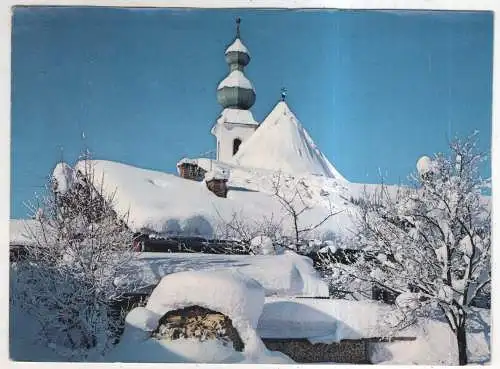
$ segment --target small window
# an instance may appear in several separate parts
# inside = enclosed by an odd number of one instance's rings
[[[237,139],[234,139],[233,144],[233,155],[235,155],[237,153],[240,146],[242,142],[239,138],[235,138]]]

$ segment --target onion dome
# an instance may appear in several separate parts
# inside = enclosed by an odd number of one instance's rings
[[[217,88],[217,100],[224,108],[247,109],[251,108],[255,102],[255,91],[251,83],[246,77],[243,72],[244,68],[250,61],[250,55],[247,48],[242,42],[240,38],[240,17],[236,21],[237,26],[235,39],[231,45],[225,50],[225,59],[230,68],[230,72],[228,76],[220,82]]]

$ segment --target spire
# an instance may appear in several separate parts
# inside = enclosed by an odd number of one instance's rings
[[[242,18],[238,17],[236,19],[236,38],[240,38],[240,27],[241,19]]]
[[[250,61],[250,55],[247,49],[240,39],[240,31],[241,17],[236,18],[236,37],[232,44],[225,50],[225,58],[229,68],[229,73],[227,77],[220,82],[217,88],[217,98],[219,103],[225,108],[232,108],[246,110],[253,106],[256,97],[254,89],[251,83],[246,77],[244,73],[244,68]]]

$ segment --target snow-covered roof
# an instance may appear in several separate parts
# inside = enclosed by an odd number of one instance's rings
[[[285,102],[281,100],[260,125],[254,134],[240,146],[239,150],[233,158],[234,163],[242,166],[277,170],[297,174],[310,174],[321,175],[339,180],[345,181],[344,177],[337,171],[320,150]]]
[[[239,70],[233,70],[227,77],[220,82],[217,88],[219,90],[225,87],[241,87],[239,88],[254,90],[253,86],[249,80],[248,80],[244,74],[244,73]]]
[[[282,205],[273,195],[273,176],[276,172],[263,169],[247,168],[229,164],[224,164],[232,172],[228,182],[229,190],[226,198],[221,198],[210,192],[204,183],[184,179],[176,175],[134,167],[123,163],[95,159],[92,163],[95,188],[101,189],[101,180],[104,181],[102,190],[106,196],[113,196],[113,208],[119,215],[126,216],[127,224],[131,230],[162,234],[213,237],[216,229],[233,218],[234,214],[239,214],[242,220],[263,219],[281,219],[283,215]],[[318,232],[333,232],[337,234],[349,233],[353,225],[352,221],[351,206],[343,199],[349,197],[348,188],[334,178],[306,175],[292,178],[282,185],[285,191],[290,186],[294,187],[302,182],[307,184],[308,190],[307,200],[311,207],[299,220],[300,226],[305,227],[318,223],[329,213],[329,202],[339,210],[347,209],[329,219],[318,228]],[[221,163],[201,158],[195,160],[203,169],[209,169]],[[282,224],[285,229],[292,227],[291,219],[285,217]],[[320,195],[322,189],[326,189],[330,195],[326,198]],[[76,170],[85,164],[78,162]]]
[[[226,49],[225,54],[227,54],[230,52],[241,52],[246,54],[250,56],[248,49],[246,47],[239,38],[235,38],[237,39]]]
[[[184,164],[188,164],[197,165],[197,161],[196,159],[184,158],[180,160],[176,165],[178,167]]]
[[[223,167],[219,166],[214,166],[211,170],[206,173],[205,174],[205,178],[204,176],[205,181],[216,180],[228,180],[230,176],[230,172],[228,168]]]
[[[255,120],[251,111],[242,109],[225,108],[222,112],[220,116],[217,121],[219,123],[233,123],[253,125],[258,125],[258,122]]]

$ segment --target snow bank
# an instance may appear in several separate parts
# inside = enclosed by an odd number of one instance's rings
[[[254,254],[257,255],[275,255],[276,253],[273,243],[270,237],[266,236],[257,236],[250,241],[250,247]]]
[[[254,88],[251,83],[246,77],[240,70],[233,70],[227,77],[220,82],[217,88],[217,90],[219,90],[225,87],[239,87],[245,89],[254,90]]]
[[[243,142],[238,152],[233,158],[233,162],[239,165],[251,167],[278,170],[290,173],[299,174],[305,173],[324,176],[344,181],[344,177],[337,171],[319,149],[285,102],[280,101],[255,132],[247,141]]]
[[[156,285],[163,276],[174,273],[186,271],[229,270],[234,270],[248,277],[255,279],[263,286],[266,296],[307,296],[324,297],[328,296],[328,286],[320,277],[312,265],[312,261],[308,258],[288,251],[285,255],[212,255],[206,254],[144,253],[139,256],[139,260],[133,263],[126,272],[125,278],[133,285]]]
[[[226,49],[225,54],[227,54],[231,52],[241,52],[246,54],[250,56],[249,52],[245,45],[243,44],[239,38],[235,38],[237,39]]]
[[[9,243],[12,245],[16,245],[31,246],[36,244],[36,239],[37,235],[42,235],[42,230],[39,221],[30,219],[11,219],[9,223]]]
[[[164,277],[151,295],[145,308],[137,308],[131,311],[127,317],[123,338],[106,360],[111,361],[158,362],[188,362],[211,363],[257,362],[292,363],[285,355],[268,352],[255,330],[264,302],[264,290],[258,282],[234,270],[219,270],[217,271],[196,271],[175,273]],[[155,329],[161,317],[170,311],[195,305],[201,306],[222,313],[230,318],[245,346],[242,353],[235,352],[232,348],[215,341],[198,342],[194,340],[178,340],[174,341],[149,339],[151,331]]]
[[[430,365],[458,365],[458,357],[456,340],[447,323],[437,320],[420,318],[416,324],[402,332],[403,335],[416,336],[416,341],[398,341],[390,343],[373,343],[371,360],[375,364],[388,364],[407,365],[411,364]],[[467,331],[468,359],[470,364],[484,364],[490,362],[490,311],[486,309],[474,309],[468,322]]]
[[[24,311],[16,304],[11,303],[9,313],[9,333],[8,337],[9,343],[9,355],[11,360],[20,361],[31,361],[44,362],[61,361],[65,359],[59,356],[51,349],[40,342],[38,334],[40,326],[37,320],[31,315]]]
[[[336,342],[345,339],[357,339],[383,336],[389,332],[384,319],[393,309],[388,305],[371,301],[358,301],[319,299],[296,299],[269,297],[266,301],[258,326],[259,335],[263,338],[308,338],[312,343],[319,342],[327,343]]]

